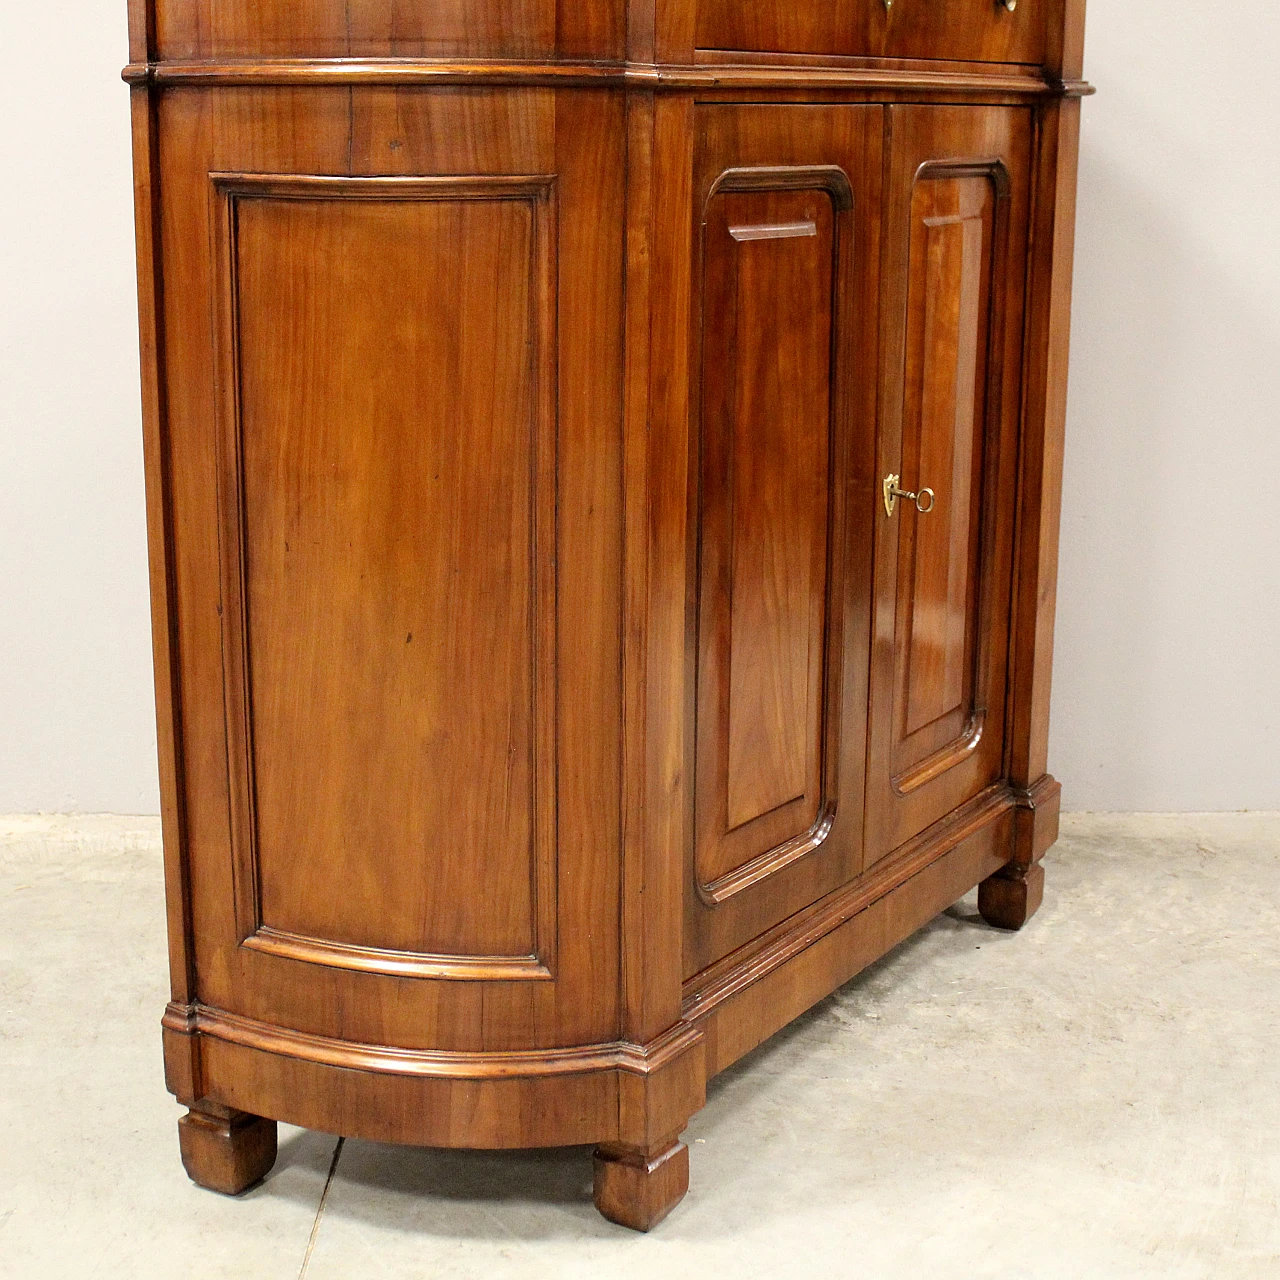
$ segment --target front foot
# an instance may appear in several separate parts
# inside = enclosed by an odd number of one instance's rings
[[[689,1183],[689,1161],[688,1150],[677,1135],[646,1148],[611,1143],[598,1146],[594,1158],[594,1202],[600,1213],[609,1220],[635,1230],[647,1231],[659,1223],[686,1194]]]
[[[199,1186],[228,1195],[237,1195],[262,1179],[273,1168],[277,1155],[277,1122],[207,1102],[200,1102],[178,1121],[181,1158],[189,1177]]]
[[[1020,930],[1042,904],[1044,891],[1044,869],[1038,862],[1025,869],[1011,864],[980,884],[978,904],[979,912],[987,923],[998,929]]]

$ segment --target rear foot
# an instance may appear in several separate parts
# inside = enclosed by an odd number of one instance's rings
[[[1028,868],[1021,868],[1011,864],[980,884],[978,905],[980,914],[992,926],[1008,930],[1018,930],[1031,918],[1042,903],[1044,890],[1044,869],[1037,863]]]

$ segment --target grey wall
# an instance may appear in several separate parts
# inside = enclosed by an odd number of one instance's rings
[[[1280,87],[1273,64],[1280,41],[1280,5],[1251,8],[1246,39],[1231,31],[1221,8],[1178,0],[1093,0],[1085,64],[1100,93],[1085,103],[1051,760],[1070,808],[1142,810],[1280,808],[1280,206]]]
[[[1280,207],[1280,87],[1271,64],[1280,41],[1280,11],[1272,4],[1250,9],[1246,40],[1220,7],[1181,0],[1092,1],[1087,64],[1101,95],[1085,103],[1077,282],[1051,764],[1073,809],[1280,809],[1280,775],[1274,741],[1280,726],[1280,267],[1275,210]],[[117,75],[126,57],[124,0],[0,7],[0,47],[23,51],[0,81],[4,123],[0,139],[0,503],[0,813],[40,810],[150,812],[157,808],[138,406],[127,94]],[[55,83],[39,52],[56,46],[61,60]]]
[[[158,808],[145,552],[127,89],[118,77],[127,55],[125,0],[45,0],[38,4],[0,3],[0,47],[12,53],[0,84],[0,448],[0,813],[41,810],[151,812]],[[56,73],[43,54],[58,49]]]

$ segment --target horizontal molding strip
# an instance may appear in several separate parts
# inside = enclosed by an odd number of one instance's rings
[[[786,65],[665,66],[634,63],[571,61],[500,61],[388,58],[282,59],[136,62],[123,69],[123,80],[134,85],[207,85],[211,86],[400,84],[407,85],[439,85],[461,83],[480,85],[646,88],[656,90],[873,90],[1031,97],[1082,96],[1094,90],[1082,81],[1062,84],[1040,76],[1018,73],[937,71]]]
[[[864,879],[837,891],[685,982],[681,1016],[695,1025],[723,1003],[782,966],[882,898],[888,896],[987,825],[1019,805],[1019,798],[1006,784],[996,784],[912,840]]]
[[[375,974],[412,978],[495,981],[547,981],[553,978],[551,970],[535,954],[525,957],[442,955],[425,954],[345,944],[276,930],[263,926],[240,944],[251,950],[300,962]]]
[[[347,1041],[283,1028],[229,1012],[200,1005],[169,1004],[161,1024],[166,1030],[179,1035],[206,1036],[250,1049],[336,1067],[401,1076],[477,1080],[579,1075],[607,1071],[623,1071],[638,1075],[652,1074],[682,1055],[703,1037],[700,1029],[683,1022],[644,1046],[620,1042],[552,1049],[465,1052],[398,1048]]]
[[[596,86],[625,80],[626,66],[620,63],[569,61],[503,61],[391,58],[280,58],[195,61],[163,61],[126,66],[122,75],[128,83],[235,85],[362,84],[446,84],[450,83],[573,86]]]

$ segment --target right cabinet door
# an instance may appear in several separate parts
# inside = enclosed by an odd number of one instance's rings
[[[1021,356],[1032,119],[1028,108],[903,105],[889,111],[889,158],[882,272],[881,398],[878,467],[880,483],[920,497],[878,501],[866,843],[868,865],[887,855],[1002,777],[1021,372]]]

